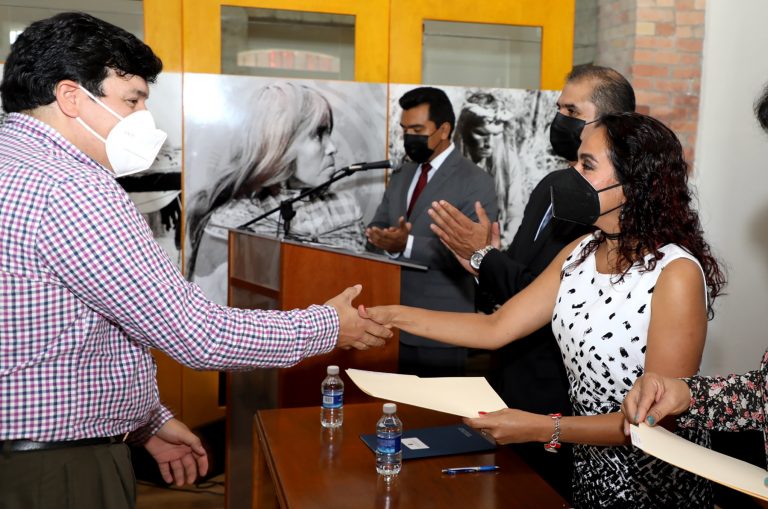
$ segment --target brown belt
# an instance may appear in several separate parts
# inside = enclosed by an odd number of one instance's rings
[[[110,437],[101,437],[67,441],[43,442],[24,440],[25,439],[0,441],[0,449],[3,453],[16,452],[27,452],[49,450],[96,445],[102,445],[122,443],[128,435],[128,433],[123,434]]]

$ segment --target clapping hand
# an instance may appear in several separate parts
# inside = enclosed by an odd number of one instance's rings
[[[457,259],[467,271],[474,273],[468,262],[474,252],[488,245],[492,245],[496,248],[500,249],[500,228],[498,223],[490,221],[485,210],[479,201],[475,203],[475,208],[478,219],[478,223],[473,221],[458,209],[446,201],[432,202],[432,207],[428,212],[433,222],[431,228],[445,246],[455,255]]]
[[[407,245],[407,240],[412,228],[411,222],[406,222],[405,218],[401,216],[396,227],[395,226],[386,228],[372,227],[367,228],[365,232],[366,236],[371,244],[378,248],[393,254],[403,252]]]

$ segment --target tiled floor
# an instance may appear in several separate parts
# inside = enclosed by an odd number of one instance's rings
[[[143,481],[139,481],[137,487],[137,509],[224,509],[224,476],[220,475],[203,482],[197,486],[186,486],[182,488],[167,488]]]

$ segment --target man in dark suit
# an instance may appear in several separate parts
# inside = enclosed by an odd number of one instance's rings
[[[474,204],[479,201],[493,219],[497,214],[497,199],[492,178],[456,150],[451,140],[455,117],[450,101],[442,90],[430,87],[420,87],[406,93],[398,101],[403,110],[400,123],[403,130],[405,151],[410,160],[393,173],[383,198],[366,232],[370,244],[394,257],[401,257],[428,267],[427,272],[404,268],[401,272],[401,304],[441,311],[473,312],[475,308],[475,292],[473,279],[430,229],[429,205],[436,200],[449,200],[464,214],[475,219]],[[459,376],[464,374],[467,350],[411,335],[400,331],[399,372],[422,376]]]
[[[563,169],[548,174],[534,189],[525,208],[521,224],[510,246],[504,251],[500,250],[498,225],[492,223],[477,203],[475,208],[480,221],[475,222],[445,201],[429,211],[434,221],[433,230],[455,254],[467,271],[475,275],[479,284],[480,308],[487,312],[504,303],[524,288],[539,275],[565,246],[578,237],[590,232],[591,228],[551,218],[550,186],[563,173]],[[491,382],[509,407],[537,413],[560,413],[568,416],[572,410],[568,392],[569,386],[559,348],[548,326],[505,347],[493,356]],[[610,68],[588,65],[575,67],[568,76],[557,103],[558,111],[551,127],[550,136],[554,152],[572,163],[576,160],[581,131],[586,123],[592,122],[602,114],[635,110],[634,92],[628,81],[618,72]],[[534,468],[564,495],[569,496],[571,463],[570,450],[564,447],[559,455],[546,454],[539,444],[520,444],[515,447]]]

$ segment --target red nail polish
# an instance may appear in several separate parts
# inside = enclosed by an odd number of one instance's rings
[[[480,411],[477,413],[480,415],[486,415],[487,413],[488,412]]]

